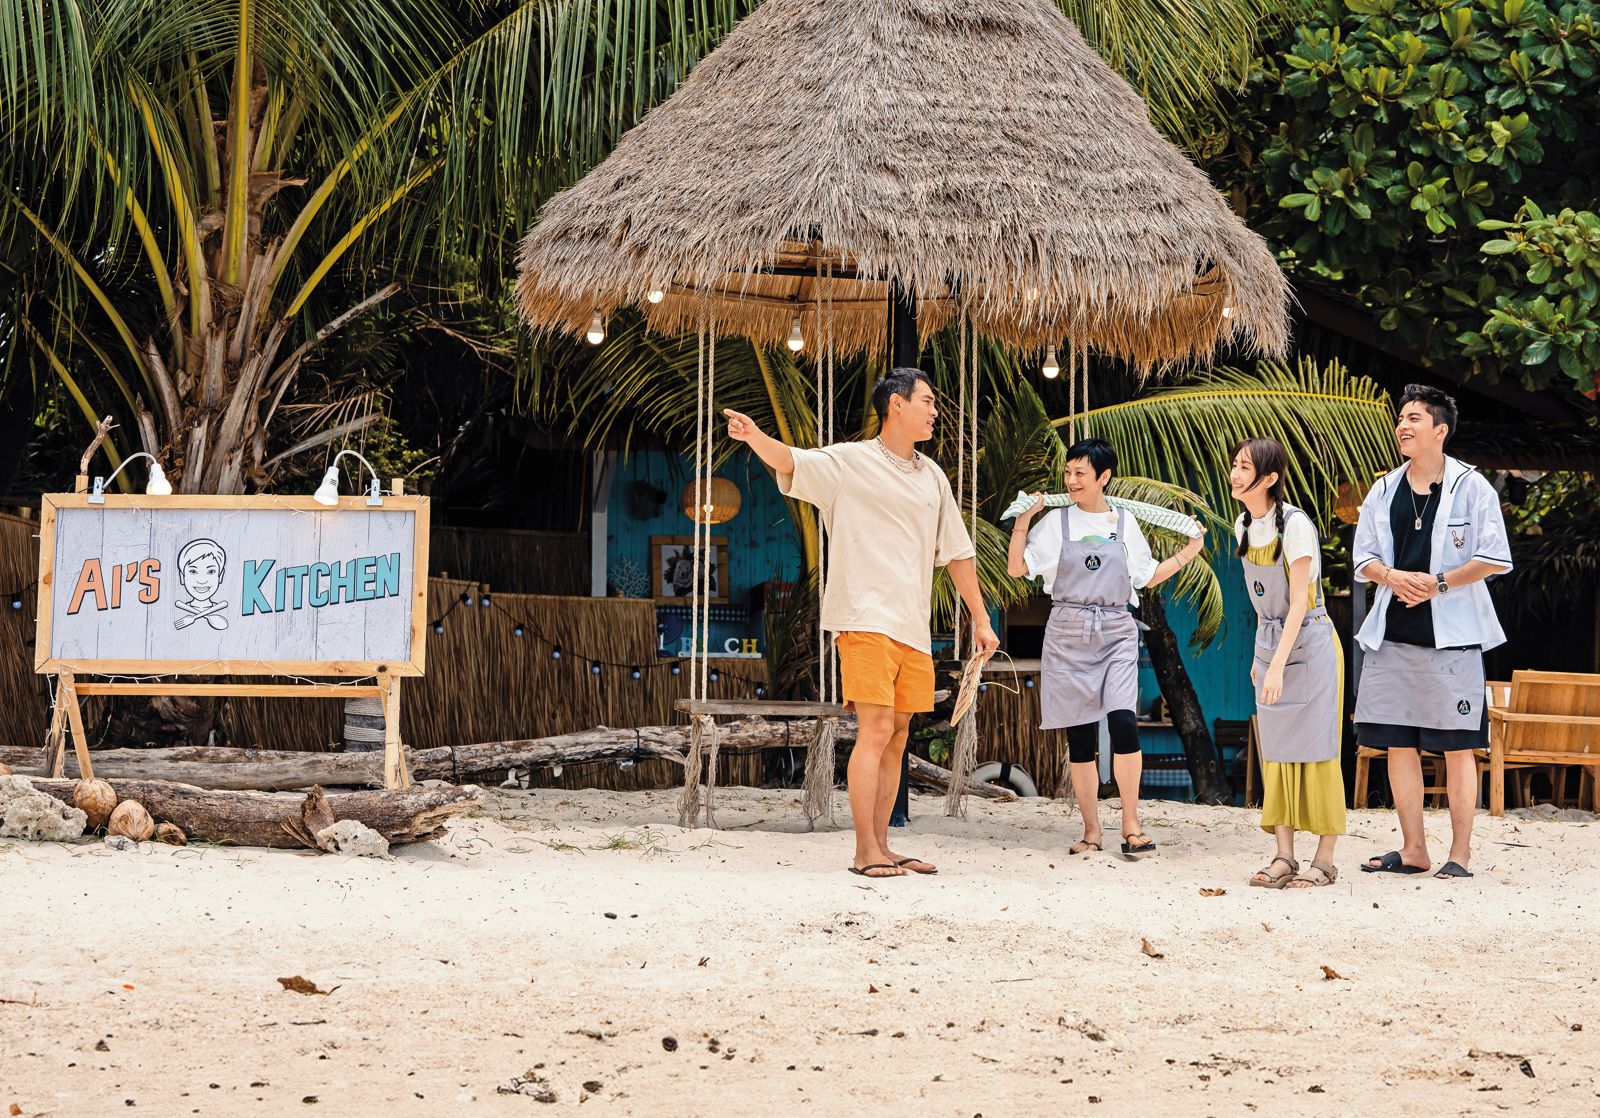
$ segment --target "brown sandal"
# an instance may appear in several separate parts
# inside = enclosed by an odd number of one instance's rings
[[[1299,889],[1328,886],[1334,883],[1339,877],[1337,866],[1312,861],[1307,872],[1296,875],[1282,887]]]
[[[1069,849],[1069,855],[1077,855],[1084,854],[1092,850],[1096,852],[1103,852],[1103,846],[1101,843],[1085,839],[1073,844]]]
[[[1280,854],[1275,856],[1267,865],[1251,876],[1248,882],[1250,886],[1272,889],[1283,889],[1299,872],[1299,863],[1294,859]],[[1281,861],[1288,867],[1287,871],[1276,875],[1272,872],[1275,865]],[[1262,877],[1266,880],[1257,880]]]

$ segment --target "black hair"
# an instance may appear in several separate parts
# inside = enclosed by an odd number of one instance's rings
[[[1087,459],[1093,470],[1096,478],[1109,471],[1115,476],[1117,457],[1111,445],[1103,439],[1088,438],[1074,443],[1066,450],[1064,462],[1068,463],[1080,459]]]
[[[891,397],[899,396],[909,401],[919,382],[927,383],[932,391],[934,386],[931,377],[920,369],[912,367],[895,367],[877,381],[872,394],[872,405],[878,416],[880,425],[887,419]]]
[[[1281,443],[1269,436],[1242,440],[1234,446],[1230,454],[1230,461],[1243,452],[1249,455],[1256,477],[1250,488],[1255,488],[1266,474],[1277,474],[1276,480],[1267,489],[1267,496],[1274,509],[1276,536],[1272,545],[1272,559],[1275,563],[1281,555],[1282,538],[1284,527],[1284,493],[1287,468],[1287,454]],[[1253,519],[1247,506],[1243,514],[1243,530],[1235,554],[1241,558],[1246,556],[1249,548],[1249,529]]]
[[[1440,389],[1430,386],[1413,383],[1405,386],[1400,404],[1401,409],[1413,402],[1422,404],[1429,413],[1435,426],[1442,424],[1447,426],[1446,444],[1454,436],[1458,426],[1458,411],[1455,399]]]

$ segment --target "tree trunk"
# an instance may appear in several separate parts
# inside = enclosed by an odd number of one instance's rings
[[[170,781],[218,790],[290,790],[322,785],[382,785],[383,773],[382,753],[329,753],[200,747],[98,750],[92,755],[96,776],[113,781],[144,780]],[[408,763],[414,780],[441,779],[453,782],[482,780],[513,769],[650,759],[683,762],[690,732],[687,725],[614,730],[602,727],[553,737],[408,751]],[[815,737],[815,720],[796,720],[786,724],[751,718],[722,726],[719,741],[721,749],[738,750],[807,746]],[[948,770],[912,755],[911,780],[920,786],[946,792],[951,777]],[[0,747],[0,761],[21,775],[39,772],[40,750],[26,747]],[[972,782],[966,791],[979,797],[1008,802],[1018,798],[1008,787]],[[856,739],[855,718],[840,718],[835,741],[846,748]],[[63,774],[71,780],[77,777],[75,756],[69,752]]]
[[[1179,640],[1168,622],[1162,597],[1157,591],[1142,594],[1137,614],[1148,627],[1145,639],[1154,671],[1173,724],[1183,744],[1197,803],[1218,804],[1231,802],[1232,790],[1221,764],[1196,692],[1183,663]]]
[[[296,794],[280,795],[258,792],[211,791],[171,781],[112,780],[118,798],[139,801],[157,822],[174,822],[189,839],[236,845],[293,849],[306,847],[306,805],[316,799]],[[392,845],[426,841],[443,834],[446,819],[480,805],[480,788],[435,786],[383,791],[366,791],[326,796],[326,808],[333,821],[354,819],[383,835]],[[75,781],[33,778],[34,787],[70,804]]]

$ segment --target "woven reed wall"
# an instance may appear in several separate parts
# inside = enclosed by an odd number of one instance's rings
[[[450,527],[433,527],[430,532],[430,574],[471,578],[500,591],[554,595],[586,595],[590,587],[590,538],[588,534]]]
[[[1032,778],[1041,795],[1053,795],[1064,772],[1067,753],[1065,730],[1040,730],[1042,715],[1039,698],[1039,676],[1037,672],[990,672],[985,678],[990,685],[978,700],[979,757],[981,761],[1001,761],[1021,766]],[[1024,679],[1033,678],[1034,687],[1024,687]]]
[[[649,600],[583,598],[492,593],[490,607],[460,605],[464,590],[478,600],[477,583],[431,578],[429,619],[440,619],[443,633],[428,632],[426,676],[402,684],[402,736],[412,748],[541,737],[604,725],[618,728],[680,722],[672,701],[688,695],[688,674],[675,676],[654,654],[657,639],[654,606]],[[32,667],[36,593],[26,589],[21,610],[10,609],[10,594],[34,580],[37,568],[37,522],[0,514],[0,701],[9,715],[0,735],[6,744],[42,744],[49,720],[48,686]],[[229,744],[289,750],[336,750],[342,740],[342,703],[328,700],[239,698],[228,700],[218,720]],[[543,786],[632,790],[680,785],[683,771],[672,763],[652,761],[625,770],[610,764],[567,768],[558,779],[535,773],[534,782]],[[739,659],[718,663],[720,681],[709,684],[712,697],[749,698],[766,677],[764,661]],[[765,767],[762,756],[725,757],[719,778],[725,783],[761,783]],[[85,724],[95,746],[135,744],[102,741],[107,699],[85,700]],[[614,662],[594,675],[586,656]],[[551,640],[563,646],[560,660],[551,657]],[[632,665],[640,666],[642,679],[631,679]],[[513,634],[519,620],[525,626],[522,638]]]

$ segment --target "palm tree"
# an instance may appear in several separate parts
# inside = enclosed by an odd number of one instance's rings
[[[57,379],[88,422],[114,412],[188,493],[264,488],[299,456],[355,436],[382,416],[375,395],[333,400],[304,386],[302,373],[334,335],[360,316],[441,297],[414,284],[428,253],[473,261],[481,285],[493,293],[507,273],[511,243],[542,201],[590,168],[649,107],[665,98],[758,0],[220,0],[0,0],[0,199],[0,270],[0,375],[43,371]],[[1058,0],[1095,46],[1143,93],[1158,124],[1180,139],[1203,129],[1264,26],[1289,6],[1287,0],[1202,0],[1176,8],[1126,0]],[[130,448],[115,437],[106,448],[114,463]],[[532,388],[546,387],[531,361]],[[298,397],[300,423],[286,422]]]

